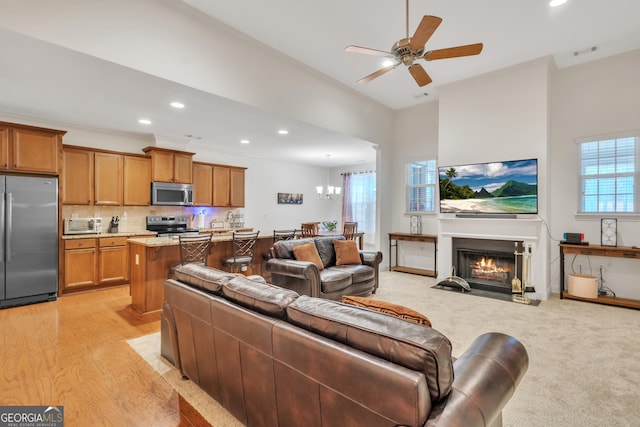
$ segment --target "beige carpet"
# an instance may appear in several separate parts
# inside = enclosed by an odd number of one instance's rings
[[[435,328],[447,336],[452,342],[455,356],[460,356],[478,335],[491,331],[504,332],[517,338],[526,346],[530,360],[529,369],[514,396],[508,403],[503,412],[505,426],[513,427],[618,426],[640,426],[640,406],[637,399],[640,394],[640,311],[569,300],[561,300],[555,296],[536,307],[430,288],[436,283],[435,279],[395,272],[382,272],[380,286],[376,298],[405,305],[425,314],[430,318]],[[241,425],[212,399],[189,381],[183,381],[179,373],[159,356],[160,340],[158,333],[129,341],[130,345],[182,395],[215,426],[233,426]]]

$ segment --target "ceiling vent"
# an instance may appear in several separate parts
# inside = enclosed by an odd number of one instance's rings
[[[580,50],[578,50],[573,52],[573,56],[579,56],[591,53],[596,51],[597,50],[597,46],[594,46]]]

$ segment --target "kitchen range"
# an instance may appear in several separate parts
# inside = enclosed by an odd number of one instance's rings
[[[198,229],[189,228],[189,216],[146,216],[146,229],[152,232],[156,232],[158,237],[187,236],[196,236],[200,233]]]

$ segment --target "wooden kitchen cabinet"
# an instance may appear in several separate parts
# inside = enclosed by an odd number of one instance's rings
[[[212,206],[212,166],[207,164],[193,162],[193,180],[194,202],[194,206]]]
[[[93,201],[93,179],[94,171],[93,152],[86,150],[70,148],[64,148],[63,153],[62,178],[62,203],[70,205],[91,205]]]
[[[134,156],[125,155],[123,158],[123,171],[124,205],[131,206],[146,206],[150,205],[150,194],[151,172],[152,168],[151,161],[148,157]]]
[[[192,158],[195,153],[185,152],[155,147],[146,147],[142,150],[147,154],[151,156],[152,168],[152,181],[158,182],[192,183]]]
[[[150,206],[151,161],[147,156],[99,150],[75,146],[65,145],[63,148],[61,178],[62,204],[69,205]]]
[[[115,283],[119,284],[128,281],[128,258],[127,237],[99,237],[98,270],[98,284],[110,284]]]
[[[88,238],[86,239],[78,239],[66,240],[64,244],[64,273],[63,290],[68,290],[76,288],[82,288],[94,286],[98,283],[97,279],[96,268],[97,257],[96,238]]]
[[[123,155],[117,154],[94,152],[94,205],[104,205],[119,206],[123,205]]]
[[[221,166],[217,165],[213,167],[213,206],[222,207],[244,207],[245,201],[244,187],[245,183],[245,168]]]
[[[0,122],[0,169],[22,172],[58,174],[58,157],[62,144],[62,137],[67,132],[10,123]]]

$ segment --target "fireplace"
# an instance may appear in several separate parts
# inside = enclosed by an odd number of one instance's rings
[[[464,238],[453,238],[452,247],[452,260],[456,275],[465,279],[471,288],[481,289],[489,291],[512,294],[512,280],[516,277],[522,279],[522,257],[516,258],[514,254],[517,242],[520,251],[523,241]]]

